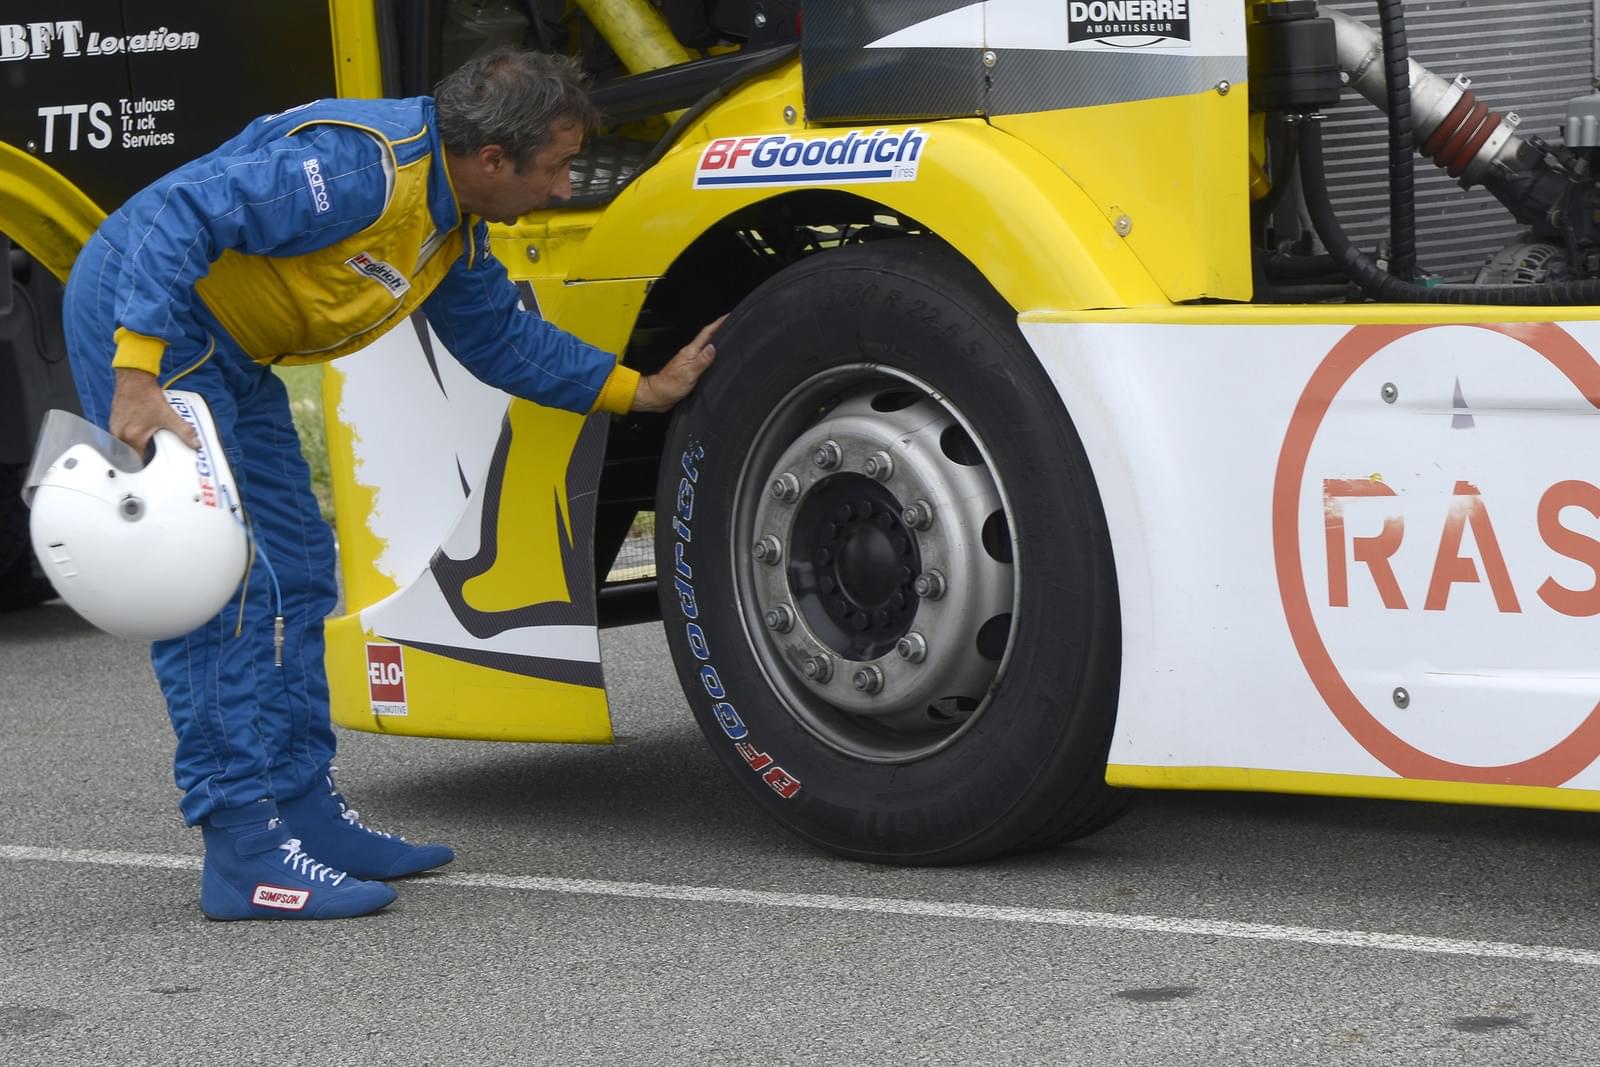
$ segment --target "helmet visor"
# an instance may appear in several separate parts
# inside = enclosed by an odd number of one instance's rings
[[[24,502],[30,506],[37,488],[45,481],[49,471],[68,450],[78,445],[90,445],[109,465],[129,474],[138,473],[146,463],[136,450],[107,431],[75,414],[52,408],[43,420],[30,467],[23,484],[22,495]]]

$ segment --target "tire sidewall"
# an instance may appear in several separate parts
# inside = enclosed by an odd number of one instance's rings
[[[1115,597],[1103,517],[1086,458],[1057,393],[1016,327],[1015,314],[970,267],[930,240],[909,240],[820,254],[782,272],[743,301],[717,338],[718,362],[677,414],[669,430],[658,496],[657,545],[663,616],[676,669],[697,720],[720,758],[761,804],[805,838],[846,855],[944,863],[1007,850],[1038,827],[1025,813],[1087,774],[1102,778],[1115,692]],[[831,368],[864,361],[904,369],[942,393],[970,423],[999,469],[1017,552],[1018,613],[1007,666],[985,709],[950,745],[910,761],[890,763],[853,758],[816,736],[774,697],[741,616],[734,570],[746,549],[732,546],[735,494],[750,447],[770,412],[801,383]]]

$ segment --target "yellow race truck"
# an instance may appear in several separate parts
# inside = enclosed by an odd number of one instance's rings
[[[508,43],[581,55],[608,119],[573,166],[573,199],[494,231],[493,243],[534,311],[650,372],[711,317],[730,310],[715,368],[672,416],[580,417],[509,399],[467,376],[419,315],[326,371],[324,394],[345,599],[327,634],[335,720],[353,729],[426,736],[604,743],[612,738],[596,627],[659,616],[690,708],[717,755],[756,801],[803,838],[846,856],[917,864],[968,861],[1085,835],[1117,818],[1133,788],[1227,788],[1600,809],[1600,468],[1599,98],[1591,0],[1518,4],[1201,0],[282,0],[276,4],[17,0],[0,17],[0,229],[9,244],[13,283],[0,308],[4,464],[21,464],[37,412],[70,401],[53,307],[76,252],[106,208],[255,115],[324,95],[419,94],[476,49]],[[0,534],[15,599],[44,594],[9,528]],[[653,531],[653,560],[618,554]]]

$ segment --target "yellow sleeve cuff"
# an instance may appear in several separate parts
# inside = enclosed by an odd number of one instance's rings
[[[631,410],[641,376],[638,372],[619,363],[612,370],[599,393],[593,410],[617,414],[624,414]]]
[[[113,368],[127,368],[141,370],[158,377],[166,343],[163,339],[138,334],[120,326],[114,333],[116,349],[112,362]]]

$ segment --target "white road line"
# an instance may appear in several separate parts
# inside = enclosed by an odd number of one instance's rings
[[[1126,932],[1251,940],[1600,967],[1600,950],[1320,928],[1061,909],[1015,907],[888,898],[775,892],[718,887],[485,874],[459,873],[431,876],[403,883],[407,888],[471,888],[776,908],[802,909],[1072,927]],[[199,858],[114,851],[72,850],[0,845],[0,860],[181,870],[199,870]]]

